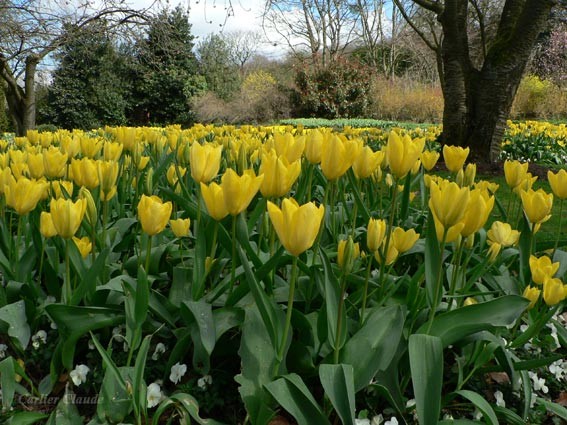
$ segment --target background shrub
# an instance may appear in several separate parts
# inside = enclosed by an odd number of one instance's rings
[[[437,84],[431,84],[423,83],[407,78],[387,79],[381,76],[378,76],[373,79],[369,95],[371,102],[369,110],[369,116],[373,118],[385,120],[423,122],[439,122],[442,120],[443,108],[443,98],[440,86]]]
[[[567,90],[558,86],[550,80],[546,79],[542,79],[535,75],[527,75],[522,79],[515,98],[512,109],[512,118],[519,119],[533,118],[544,119],[559,119],[567,117]]]

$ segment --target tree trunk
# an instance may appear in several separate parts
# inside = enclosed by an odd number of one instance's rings
[[[445,104],[443,116],[443,143],[471,147],[474,160],[484,162],[497,162],[500,151],[500,146],[514,97],[533,48],[539,34],[544,28],[555,0],[545,0],[507,1],[496,38],[491,45],[481,70],[474,69],[470,60],[467,33],[467,0],[452,0],[445,2],[445,7],[438,17],[443,29],[444,37],[441,52],[443,71],[441,79]]]

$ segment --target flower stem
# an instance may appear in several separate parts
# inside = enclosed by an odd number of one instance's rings
[[[148,240],[146,253],[145,266],[145,270],[147,275],[151,274],[150,273],[150,262],[151,256],[152,240],[153,236],[148,235]]]
[[[561,238],[562,234],[562,228],[563,222],[562,218],[563,206],[563,199],[560,200],[559,219],[559,228],[554,246],[553,252],[553,256],[554,255],[558,247],[559,239]]]
[[[232,216],[232,227],[231,231],[232,241],[232,251],[231,272],[231,276],[229,292],[229,298],[232,293],[234,286],[235,281],[236,263],[236,224],[237,216]]]
[[[278,374],[280,366],[283,360],[284,353],[286,346],[291,323],[291,319],[293,307],[294,299],[295,286],[297,278],[298,270],[297,263],[298,259],[294,256],[292,263],[291,277],[289,290],[285,324],[282,339],[278,348],[277,355],[272,374],[274,377]]]
[[[367,300],[368,287],[371,270],[372,260],[372,255],[368,255],[368,262],[365,279],[364,289],[362,303],[361,311],[360,315],[359,324],[361,326],[364,319],[365,312]]]
[[[70,240],[65,238],[65,263],[66,269],[64,289],[63,300],[64,304],[70,304],[71,300],[71,291],[72,293],[71,284],[70,261],[69,254],[69,248]]]
[[[343,311],[344,305],[344,297],[346,292],[347,274],[343,273],[341,281],[341,291],[339,301],[337,318],[336,335],[333,358],[335,364],[339,364],[339,356],[341,345],[340,347],[340,342],[342,338],[342,321],[341,319]]]

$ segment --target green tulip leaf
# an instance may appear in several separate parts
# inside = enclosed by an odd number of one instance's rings
[[[422,325],[416,333],[423,334],[427,334],[440,337],[444,347],[453,344],[469,335],[485,330],[492,329],[493,327],[506,326],[513,324],[524,311],[530,302],[521,296],[512,295],[508,295],[485,302],[463,307],[446,313],[441,314],[435,318],[429,331],[427,331],[427,324]]]
[[[420,425],[435,425],[438,423],[441,407],[441,400],[443,381],[443,348],[442,341],[439,337],[428,335],[418,334],[410,335],[409,342],[409,359],[418,419]]]
[[[473,391],[465,390],[459,390],[454,392],[472,402],[479,411],[483,414],[483,418],[488,425],[499,425],[499,422],[495,413],[490,404],[479,394]]]
[[[295,374],[289,374],[265,385],[266,388],[278,403],[296,419],[298,425],[331,425],[328,420],[299,375]]]
[[[353,368],[352,365],[338,364],[340,365],[322,364],[319,369],[319,375],[321,383],[325,392],[342,421],[343,425],[355,425],[355,398]]]
[[[357,332],[346,342],[340,357],[340,363],[353,365],[354,371],[354,385],[357,392],[366,387],[378,371],[387,369],[395,355],[402,335],[404,320],[400,306],[389,306],[369,310],[367,317],[361,329]]]
[[[0,310],[0,328],[11,337],[21,350],[25,350],[28,345],[31,335],[30,327],[27,322],[25,303],[22,299],[14,303],[3,306]]]

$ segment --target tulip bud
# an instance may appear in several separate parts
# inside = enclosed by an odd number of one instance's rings
[[[466,167],[464,174],[464,182],[463,182],[465,186],[470,186],[474,184],[474,182],[476,175],[476,164],[469,163]]]
[[[465,186],[464,181],[464,174],[463,169],[459,169],[456,175],[455,180],[459,187],[461,187]]]
[[[79,199],[86,199],[87,206],[86,207],[86,214],[87,221],[91,227],[96,224],[98,216],[97,209],[94,199],[91,193],[87,188],[83,186],[79,192]]]
[[[564,289],[564,285],[560,279],[547,277],[543,285],[543,297],[545,302],[548,306],[552,306],[557,304],[564,300],[566,296]]]
[[[490,247],[488,251],[489,258],[489,262],[493,263],[500,252],[502,246],[498,243],[493,243]]]
[[[238,154],[238,158],[237,169],[242,173],[246,170],[248,169],[246,150],[244,145],[243,143],[240,147]]]
[[[153,178],[154,170],[153,168],[149,168],[147,173],[146,176],[145,185],[146,193],[151,194],[153,193]]]
[[[358,243],[354,243],[353,238],[349,236],[348,240],[343,240],[339,241],[338,248],[338,256],[337,260],[338,264],[343,270],[345,274],[351,273],[354,263],[355,259],[359,257],[360,253],[359,245]]]
[[[526,287],[523,293],[523,297],[529,300],[530,304],[528,305],[528,309],[532,309],[535,305],[539,298],[541,293],[541,290],[535,287],[527,286],[529,287]]]

